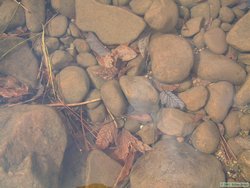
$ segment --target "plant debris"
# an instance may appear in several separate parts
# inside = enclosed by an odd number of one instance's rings
[[[96,146],[100,149],[105,149],[116,140],[118,131],[113,121],[104,124],[99,131],[97,135],[96,142]]]
[[[183,109],[185,108],[185,104],[184,103],[180,98],[170,91],[163,91],[160,93],[160,97],[161,105],[162,105],[168,108],[176,108]]]
[[[1,76],[0,79],[0,97],[2,98],[1,100],[6,102],[9,103],[12,101],[18,102],[16,101],[21,101],[23,97],[29,94],[30,94],[29,89],[29,87],[25,84],[22,83],[14,77],[9,75],[7,76]]]
[[[123,129],[119,134],[117,140],[117,147],[114,152],[114,155],[119,159],[125,161],[127,158],[130,152],[134,152],[138,151],[142,153],[144,153],[147,151],[151,150],[151,147],[139,140],[128,131],[125,129]]]

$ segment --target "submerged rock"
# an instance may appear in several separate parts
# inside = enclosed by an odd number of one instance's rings
[[[193,64],[193,54],[192,49],[188,42],[184,39],[178,36],[166,34],[164,35],[154,37],[156,38],[151,39],[149,49],[150,54],[152,63],[152,72],[154,77],[158,80],[165,83],[177,83],[182,81],[187,78],[192,68]]]
[[[33,88],[35,88],[37,84],[37,77],[39,68],[38,65],[38,61],[32,52],[27,43],[23,39],[15,37],[12,38],[0,39],[0,45],[1,47],[0,52],[0,56],[4,58],[0,60],[0,72],[8,75],[9,74],[13,76],[25,84],[32,87]],[[13,48],[14,46],[15,48],[8,53],[9,50]],[[6,56],[3,55],[5,54]]]
[[[103,152],[98,150],[94,150],[92,151],[91,151],[89,155],[88,154],[86,169],[86,185],[95,184],[103,184],[103,185],[112,187],[114,184],[116,180],[118,174],[120,173],[122,166],[117,162],[112,159]]]
[[[152,85],[148,79],[143,76],[125,76],[121,77],[119,82],[123,92],[125,95],[128,101],[133,107],[136,110],[140,112],[152,112],[158,109],[159,95],[155,88]]]
[[[164,108],[160,110],[157,115],[157,124],[156,124],[158,129],[165,134],[173,136],[180,136],[184,137],[190,134],[194,130],[197,125],[197,122],[194,121],[194,115],[192,114],[187,113],[177,109],[171,108]]]
[[[224,120],[228,112],[233,103],[234,93],[234,89],[233,85],[227,82],[223,81],[215,83],[214,83],[208,86],[209,93],[210,95],[207,104],[205,108],[206,111],[213,121],[217,122],[218,123]]]
[[[25,8],[26,8],[30,11],[25,11],[26,22],[27,28],[31,31],[35,33],[38,32],[42,31],[42,26],[45,22],[45,0],[22,0],[22,2]]]
[[[67,134],[63,122],[60,117],[54,109],[39,105],[21,105],[9,108],[0,108],[0,127],[1,131],[0,136],[0,187],[4,187],[13,188],[18,187],[22,188],[29,187],[45,188],[52,187],[58,187],[59,182],[59,174],[67,142]]]
[[[250,103],[250,94],[249,96],[250,90],[250,76],[248,76],[246,80],[239,90],[240,91],[237,91],[235,98],[235,100],[234,101],[237,106],[243,106],[249,103]]]
[[[198,127],[197,127],[193,133],[191,138],[193,146],[200,151],[208,154],[213,153],[216,151],[220,141],[220,135],[219,130],[216,125],[212,121],[209,121],[201,123]]]
[[[120,116],[126,113],[128,104],[126,99],[122,91],[118,81],[114,80],[110,80],[103,84],[101,88],[101,96],[103,101],[105,105],[110,111],[110,112],[116,116]]]
[[[224,173],[221,165],[219,161],[213,156],[209,155],[196,151],[189,145],[185,143],[179,143],[175,140],[169,139],[164,140],[160,141],[154,146],[152,151],[150,151],[143,156],[137,160],[132,170],[130,177],[131,187],[134,188],[156,187],[159,188],[178,188],[182,187],[189,188],[201,188],[211,188],[218,187],[219,183],[225,181]]]
[[[109,45],[116,44],[120,44],[129,43],[136,39],[139,35],[145,28],[145,23],[142,18],[139,17],[128,11],[118,7],[103,4],[99,3],[94,0],[76,0],[76,24],[81,30],[86,31],[91,31],[95,32],[102,42]]]
[[[85,70],[79,67],[75,66],[68,66],[58,73],[56,77],[57,82],[59,91],[64,100],[68,103],[72,103],[81,102],[87,94],[89,90],[90,84],[90,82],[87,74]]]
[[[7,30],[15,28],[19,26],[22,26],[25,22],[25,16],[24,11],[22,7],[18,7],[18,4],[15,2],[6,0],[1,3],[0,1],[0,34]],[[14,17],[13,15],[14,13]]]
[[[249,12],[239,20],[236,23],[233,27],[229,32],[227,36],[227,42],[235,48],[241,51],[248,52],[250,51],[250,12]]]
[[[154,0],[146,12],[144,18],[148,25],[152,28],[156,30],[158,30],[168,32],[172,30],[173,30],[177,23],[178,17],[178,10],[176,5],[174,1],[172,0]]]
[[[197,72],[198,76],[201,78],[212,82],[225,81],[231,82],[233,84],[239,85],[243,83],[244,82],[246,77],[246,73],[244,69],[238,64],[236,63],[232,60],[224,56],[214,54],[208,51],[202,51],[200,54],[200,58],[198,67]]]
[[[54,9],[61,14],[65,16],[70,18],[74,18],[75,16],[75,0],[51,0],[51,4]]]

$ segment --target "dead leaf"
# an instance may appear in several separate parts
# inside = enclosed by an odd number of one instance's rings
[[[101,129],[99,131],[97,135],[96,142],[96,146],[100,149],[105,149],[111,144],[112,144],[117,136],[117,129],[113,121],[108,123],[107,123],[103,125]]]
[[[131,48],[126,45],[119,45],[118,47],[113,50],[112,51],[112,56],[115,57],[116,57],[122,60],[123,61],[129,61],[133,59],[137,56],[137,53]]]
[[[11,98],[23,96],[29,94],[29,87],[26,85],[22,83],[12,76],[2,76],[4,77],[0,77],[0,96],[4,98]]]
[[[143,153],[146,151],[152,150],[151,149],[151,147],[139,140],[135,137],[128,131],[125,129],[123,129],[121,133],[119,135],[117,139],[117,148],[114,152],[115,156],[119,159],[125,161],[126,161],[127,157],[128,157],[129,153],[133,151],[134,152],[138,151]]]
[[[100,68],[93,72],[93,73],[101,78],[103,78],[105,80],[110,80],[114,78],[119,72],[117,68],[115,67],[108,68],[102,67],[100,67]]]
[[[96,58],[99,64],[104,67],[106,68],[110,68],[114,67],[115,63],[116,63],[117,59],[112,56],[110,55],[112,54],[108,54],[104,56],[97,56],[97,58]]]
[[[144,123],[148,122],[152,122],[153,121],[151,115],[146,113],[144,114],[130,114],[126,117],[129,119],[133,119],[141,122],[146,122]]]
[[[170,91],[162,91],[160,94],[160,98],[161,104],[168,108],[175,108],[184,109],[185,105],[181,99],[173,93]]]
[[[130,173],[131,168],[132,168],[135,156],[135,152],[130,152],[127,157],[125,161],[125,163],[121,170],[120,174],[118,176],[114,185],[114,187],[116,187],[118,183],[124,180]]]

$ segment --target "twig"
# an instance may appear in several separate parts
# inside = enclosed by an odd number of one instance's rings
[[[221,135],[221,139],[222,137],[224,147],[229,150],[230,154],[231,154],[235,161],[237,161],[237,158],[231,148],[227,143],[223,135]]]
[[[1,32],[0,30],[0,33],[5,32],[5,31],[8,27],[12,21],[14,17],[15,16],[17,11],[19,7],[19,4],[13,12],[13,14],[12,14],[10,19],[8,23],[4,28]]]
[[[82,131],[84,144],[85,146],[85,148],[88,152],[90,150],[88,146],[88,142],[86,138],[86,134],[84,129],[83,118],[83,114],[82,116],[83,110],[81,106],[80,115],[80,119]]]
[[[47,104],[46,103],[47,106],[56,107],[63,107],[67,106],[68,107],[72,107],[84,105],[92,103],[103,100],[100,98],[98,98],[96,99],[91,100],[78,103],[73,103],[69,104],[61,103]]]
[[[96,138],[95,134],[93,133],[90,127],[88,127],[88,122],[82,118],[82,120],[79,114],[77,113],[71,108],[65,104],[64,103],[60,98],[59,96],[58,100],[62,103],[59,103],[64,106],[62,107],[64,107],[69,111],[73,114],[71,115],[74,115],[77,119],[78,117],[78,119],[85,127],[92,135]]]
[[[107,107],[106,108],[112,120],[112,122],[113,120],[116,127],[117,128],[118,128],[118,124],[113,115]]]
[[[18,0],[13,0],[26,11],[30,13],[32,12],[28,11],[30,10],[26,8],[22,3],[17,1]]]
[[[13,50],[18,47],[30,40],[36,37],[37,37],[43,33],[39,33],[29,38],[24,40],[11,48],[4,53],[0,58],[0,61]]]

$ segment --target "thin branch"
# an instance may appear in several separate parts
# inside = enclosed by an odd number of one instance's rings
[[[113,120],[116,127],[117,128],[118,128],[118,124],[116,120],[113,115],[107,107],[106,108],[112,120],[112,122]]]
[[[47,106],[56,107],[63,107],[67,106],[68,107],[72,107],[84,105],[92,103],[103,100],[100,98],[95,99],[91,100],[78,103],[64,104],[66,103],[60,103],[46,104]]]
[[[45,42],[45,27],[43,24],[42,37],[42,49],[45,62],[45,66],[46,66],[48,72],[49,78],[53,93],[55,98],[57,98],[56,93],[54,81],[54,76],[52,70],[51,60],[49,56],[48,49]],[[49,82],[48,83],[49,85]]]
[[[30,13],[29,9],[25,7],[22,3],[17,1],[18,0],[13,0],[26,11]]]
[[[0,61],[13,50],[18,47],[30,40],[36,37],[37,37],[43,33],[39,33],[29,38],[24,40],[16,45],[9,49],[0,57]]]

